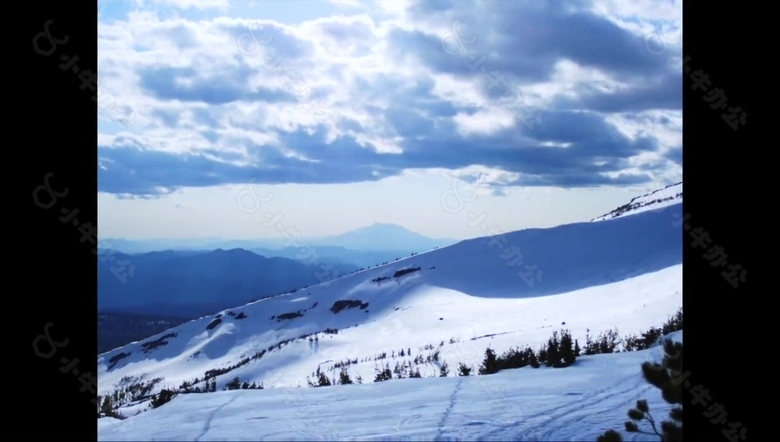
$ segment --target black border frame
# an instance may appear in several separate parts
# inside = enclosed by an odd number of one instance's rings
[[[77,3],[61,2],[23,2],[16,5],[29,9],[25,15],[9,14],[12,23],[24,16],[26,23],[18,28],[13,25],[12,46],[19,56],[22,80],[27,83],[21,91],[11,83],[6,86],[18,101],[9,111],[18,123],[5,127],[10,131],[20,131],[13,139],[17,141],[19,156],[10,164],[24,170],[24,179],[15,169],[7,173],[15,202],[15,213],[23,213],[24,234],[10,234],[8,239],[17,244],[13,253],[16,270],[9,272],[18,281],[8,293],[16,300],[21,299],[23,305],[14,307],[11,314],[20,316],[13,322],[22,324],[22,332],[10,339],[16,341],[24,375],[22,379],[9,379],[16,393],[11,397],[24,398],[23,403],[13,406],[8,424],[25,425],[17,431],[20,437],[88,440],[97,439],[95,395],[88,390],[82,391],[78,377],[60,372],[60,358],[78,359],[77,369],[82,373],[97,373],[97,258],[90,252],[95,246],[81,240],[81,231],[71,223],[60,223],[61,209],[79,209],[78,219],[83,224],[97,225],[97,104],[90,99],[94,93],[88,87],[82,90],[79,76],[70,69],[62,70],[60,56],[79,56],[78,67],[97,73],[97,4],[92,2]],[[46,330],[54,341],[63,345],[47,358]],[[60,42],[51,54],[45,25],[48,21],[49,35]],[[46,183],[58,194],[51,208]],[[37,52],[33,41],[40,34]],[[36,354],[34,342],[41,355]]]
[[[760,433],[754,426],[757,422],[747,410],[752,389],[745,381],[760,376],[754,372],[757,366],[738,356],[748,343],[753,319],[750,313],[751,292],[757,285],[757,263],[749,253],[749,234],[759,231],[751,210],[758,195],[752,195],[751,180],[744,177],[756,167],[750,161],[751,150],[757,147],[748,137],[757,128],[753,113],[757,112],[747,88],[754,65],[744,26],[755,21],[746,8],[691,2],[683,2],[683,51],[690,59],[691,71],[683,76],[683,120],[684,212],[690,215],[691,230],[700,227],[709,233],[713,245],[720,245],[727,254],[729,263],[740,264],[748,271],[746,282],[734,288],[721,276],[722,268],[713,267],[703,256],[703,248],[694,246],[690,232],[684,232],[683,279],[685,319],[689,328],[684,330],[686,354],[684,365],[692,385],[701,385],[710,392],[711,402],[723,404],[730,422],[739,422],[748,429],[745,440]],[[712,84],[708,89],[721,88],[732,104],[751,114],[745,125],[734,131],[721,117],[722,110],[715,110],[703,99],[706,92],[694,89],[693,72],[700,69],[709,75]],[[688,389],[684,396],[684,435],[689,440],[728,441],[722,426],[713,424],[703,414],[705,407],[692,403],[694,396]]]
[[[29,11],[26,24],[12,32],[13,47],[20,55],[25,92],[14,94],[19,103],[9,112],[18,123],[6,128],[21,131],[19,154],[10,164],[24,169],[25,177],[20,179],[16,171],[6,173],[18,211],[27,215],[22,222],[26,233],[9,235],[16,270],[8,273],[20,280],[7,294],[27,305],[15,306],[7,317],[21,316],[10,321],[22,323],[23,333],[13,333],[22,362],[23,380],[10,379],[15,393],[6,400],[14,401],[10,423],[46,420],[40,424],[20,430],[35,438],[97,438],[94,396],[80,391],[80,384],[74,377],[59,372],[59,357],[78,358],[80,370],[96,372],[96,307],[97,261],[89,243],[81,243],[78,228],[59,222],[59,208],[79,209],[83,221],[97,225],[97,106],[88,90],[81,90],[78,75],[59,69],[59,55],[80,56],[79,66],[97,71],[97,8],[95,3],[22,3]],[[728,254],[730,260],[750,271],[746,282],[735,289],[720,275],[722,269],[712,267],[686,233],[684,252],[684,302],[687,323],[685,368],[691,372],[690,382],[708,388],[713,401],[724,404],[730,421],[740,421],[752,436],[759,433],[747,408],[747,395],[755,395],[743,380],[757,377],[747,359],[738,357],[747,340],[751,289],[757,285],[756,263],[748,253],[748,234],[756,231],[749,180],[740,176],[756,166],[749,163],[749,150],[758,147],[747,139],[757,122],[752,119],[753,105],[747,91],[753,64],[746,59],[752,54],[739,25],[755,21],[743,10],[704,3],[684,2],[684,54],[690,56],[690,66],[708,73],[714,87],[722,88],[734,104],[752,114],[749,123],[735,131],[721,119],[721,112],[710,108],[687,74],[683,77],[685,198],[683,205],[693,227],[703,227]],[[702,415],[703,407],[691,404],[691,394],[686,392],[685,437],[706,440],[726,440],[720,428]],[[35,354],[32,343],[51,322],[50,337],[56,341],[70,340],[48,360]],[[37,54],[32,39],[44,30],[44,23],[51,20],[49,31],[54,38],[69,37],[51,56]],[[68,188],[68,195],[59,197],[54,208],[45,209],[36,205],[32,193],[47,180],[54,192]],[[46,46],[45,33],[40,45]]]

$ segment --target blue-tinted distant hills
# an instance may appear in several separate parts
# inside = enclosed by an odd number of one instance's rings
[[[101,258],[106,260],[98,264],[98,312],[107,311],[189,318],[193,318],[226,308],[243,304],[262,297],[320,283],[315,273],[320,271],[318,267],[282,257],[265,257],[243,249],[219,250],[205,252],[181,251],[167,251],[138,254],[114,253],[103,251]],[[134,266],[133,277],[126,276],[124,283],[112,270],[121,261],[129,262],[124,271],[129,271],[130,264]],[[334,265],[342,274],[354,271],[358,267],[348,264]]]
[[[433,239],[393,224],[376,224],[335,236],[307,239],[306,246],[313,246],[321,257],[320,261],[335,265],[353,265],[359,267],[373,266],[407,256],[413,253],[420,253],[459,242],[454,239]],[[217,249],[240,249],[250,250],[266,257],[283,257],[297,260],[301,253],[299,248],[285,246],[285,238],[241,240],[211,238],[187,239],[164,239],[144,240],[106,239],[108,247],[127,253],[145,253],[164,250],[180,252],[201,252]]]

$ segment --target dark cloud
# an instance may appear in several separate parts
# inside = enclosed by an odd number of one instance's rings
[[[579,98],[575,99],[567,98],[557,98],[552,105],[557,108],[568,109],[587,109],[602,112],[639,112],[651,109],[680,110],[682,101],[682,77],[678,74],[670,72],[655,78],[648,76],[635,87],[627,91],[614,93],[608,93],[597,91],[593,88],[579,89]]]
[[[201,187],[232,183],[245,183],[253,179],[260,183],[343,183],[376,180],[399,172],[387,173],[381,165],[375,169],[381,176],[373,176],[371,164],[355,164],[348,159],[349,151],[356,153],[369,151],[349,141],[341,141],[332,150],[339,152],[325,164],[313,163],[286,157],[276,150],[265,148],[258,150],[259,164],[255,166],[240,166],[220,161],[227,156],[220,152],[207,152],[221,159],[211,159],[202,154],[178,154],[156,151],[147,151],[131,146],[123,148],[99,148],[100,157],[110,161],[102,163],[106,170],[98,168],[98,185],[100,191],[119,194],[148,195],[164,194],[180,187]],[[310,137],[303,133],[290,136],[311,141]]]
[[[669,160],[672,161],[678,165],[682,166],[683,156],[681,146],[670,150],[664,154],[664,157]]]
[[[196,101],[214,105],[226,104],[236,101],[283,102],[290,102],[295,101],[295,97],[291,94],[261,87],[254,90],[248,89],[249,78],[257,72],[245,66],[230,68],[225,68],[220,74],[206,77],[193,68],[171,68],[165,67],[143,70],[139,72],[141,86],[156,98],[164,100]],[[182,85],[178,80],[189,80],[193,84],[186,86]]]
[[[99,149],[107,170],[99,170],[99,189],[113,193],[155,194],[157,188],[170,189],[187,186],[199,187],[230,183],[243,183],[251,179],[270,184],[294,182],[308,184],[372,181],[398,174],[408,168],[437,168],[458,169],[476,164],[528,175],[511,184],[575,187],[610,184],[637,184],[651,180],[647,175],[624,175],[608,179],[600,173],[618,172],[628,166],[626,158],[641,152],[657,150],[657,142],[651,138],[628,139],[595,115],[569,112],[547,114],[547,120],[534,131],[526,132],[515,128],[490,136],[461,137],[450,127],[433,128],[431,123],[417,125],[406,123],[395,127],[405,139],[402,154],[380,154],[370,147],[361,147],[352,137],[341,137],[328,145],[323,131],[311,135],[303,131],[279,134],[281,145],[313,161],[296,159],[271,146],[248,146],[254,166],[230,165],[241,157],[214,150],[197,155],[164,153],[144,150],[136,146]],[[546,141],[572,143],[568,148],[547,147],[541,144]],[[386,110],[389,120],[400,119],[399,109]]]
[[[467,67],[471,62],[466,56],[486,56],[485,68],[505,74],[513,83],[524,84],[549,80],[555,64],[565,58],[583,66],[600,69],[623,80],[635,80],[656,77],[668,70],[668,57],[655,56],[646,50],[643,38],[620,27],[608,19],[594,14],[586,9],[590,2],[505,1],[481,3],[480,10],[474,2],[437,2],[435,9],[451,21],[461,20],[457,31],[464,41],[477,36],[473,45],[463,45],[463,53],[459,56],[444,53],[440,36],[434,36],[415,31],[395,30],[390,37],[399,60],[414,55],[418,61],[438,71],[463,76],[480,76],[481,72]],[[420,0],[407,11],[420,20],[431,19],[441,23],[441,15],[432,15],[432,7],[427,0]],[[448,48],[456,48],[455,40],[450,38]],[[662,88],[667,84],[658,84]]]

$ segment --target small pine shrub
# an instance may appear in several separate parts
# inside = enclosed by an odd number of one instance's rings
[[[485,352],[485,356],[483,361],[481,365],[478,370],[479,375],[487,375],[497,373],[500,369],[495,352],[495,351],[488,347]]]
[[[616,328],[600,333],[594,341],[590,335],[590,331],[586,334],[585,355],[605,354],[614,353],[622,341]]]
[[[389,364],[386,363],[384,368],[375,367],[375,377],[374,382],[383,382],[392,379],[392,372],[390,368],[389,369]]]
[[[318,387],[331,386],[332,384],[331,380],[330,380],[324,372],[320,372],[318,375],[318,381],[317,385]]]
[[[344,385],[353,384],[353,381],[352,381],[346,368],[342,368],[340,373],[339,382],[340,385]]]
[[[472,367],[468,366],[461,362],[460,364],[459,362],[458,372],[458,376],[470,376],[472,371]]]
[[[447,377],[449,373],[449,367],[446,361],[441,364],[439,372],[439,377]]]
[[[151,405],[153,409],[155,409],[160,407],[165,404],[169,402],[176,397],[177,393],[171,390],[164,389],[152,398]]]
[[[225,385],[223,389],[226,390],[236,390],[241,388],[241,383],[238,377],[235,377]]]

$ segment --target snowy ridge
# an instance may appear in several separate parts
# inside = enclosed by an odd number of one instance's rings
[[[636,333],[663,320],[680,306],[681,227],[673,227],[670,213],[649,212],[599,223],[579,223],[547,229],[531,229],[505,234],[506,244],[491,248],[488,237],[470,240],[343,277],[330,283],[309,287],[185,323],[148,339],[100,355],[98,359],[99,393],[108,392],[127,382],[123,378],[163,379],[152,392],[203,377],[206,371],[244,364],[217,378],[218,388],[237,375],[243,381],[263,383],[268,387],[306,385],[306,379],[320,364],[323,370],[342,360],[370,360],[350,366],[351,375],[373,380],[376,354],[411,349],[413,357],[434,353],[433,346],[444,355],[459,345],[480,356],[488,342],[536,345],[546,342],[551,330],[566,321],[575,338],[583,339],[586,328],[594,329],[603,320],[607,328],[618,326],[627,333]],[[528,284],[518,274],[524,267],[513,267],[512,247],[521,254],[525,265],[536,265],[538,279],[529,278]],[[426,376],[437,369],[435,364],[419,367]],[[337,311],[338,301],[352,301],[352,307]],[[456,367],[459,359],[453,354],[447,362]],[[417,269],[401,276],[398,271]],[[263,356],[247,361],[264,350]]]
[[[633,198],[629,203],[618,208],[604,215],[593,219],[592,221],[601,221],[644,212],[650,210],[660,210],[682,202],[683,188],[683,183],[679,182],[654,191],[650,193]]]

